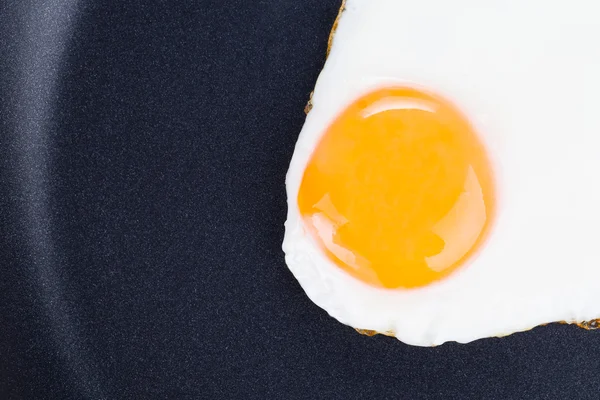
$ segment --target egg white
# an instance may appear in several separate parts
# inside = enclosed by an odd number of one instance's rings
[[[298,139],[286,180],[288,211],[283,249],[288,266],[312,301],[342,323],[358,328],[393,333],[400,340],[411,345],[436,345],[449,341],[468,342],[479,338],[504,335],[554,321],[583,321],[600,317],[600,255],[596,249],[600,238],[600,129],[600,55],[596,42],[600,32],[595,16],[600,6],[592,0],[556,1],[528,1],[421,0],[417,2],[390,0],[346,0],[328,59],[314,89],[311,109]],[[388,290],[369,286],[345,273],[324,255],[304,228],[298,209],[297,196],[304,169],[324,130],[349,103],[370,90],[389,85],[407,85],[425,87],[451,100],[468,116],[488,149],[493,162],[499,204],[493,229],[483,248],[469,263],[444,280],[416,290]]]

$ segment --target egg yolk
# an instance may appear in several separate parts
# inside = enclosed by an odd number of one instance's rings
[[[495,207],[493,174],[485,148],[468,120],[448,101],[436,95],[412,88],[395,87],[380,89],[365,95],[347,107],[323,134],[306,167],[298,195],[298,205],[305,226],[326,255],[338,266],[361,281],[377,287],[394,288],[411,288],[424,286],[443,278],[462,265],[481,247],[490,226]]]

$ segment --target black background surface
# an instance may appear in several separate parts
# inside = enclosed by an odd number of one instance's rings
[[[365,337],[340,324],[310,302],[285,266],[281,245],[286,210],[284,178],[304,117],[303,108],[324,62],[328,34],[339,6],[340,0],[86,1],[5,1],[0,4],[0,268],[0,399],[148,399],[152,398],[245,399],[600,399],[600,333],[554,324],[501,339],[485,339],[466,345],[448,344],[435,348],[410,347],[387,337]]]

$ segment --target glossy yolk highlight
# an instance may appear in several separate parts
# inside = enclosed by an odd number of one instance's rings
[[[481,245],[491,222],[494,209],[494,182],[489,160],[483,145],[467,120],[452,104],[435,95],[410,88],[385,88],[368,94],[351,104],[324,133],[306,167],[298,195],[298,206],[306,227],[328,257],[344,270],[368,284],[389,288],[409,288],[423,286],[443,278],[465,262]]]

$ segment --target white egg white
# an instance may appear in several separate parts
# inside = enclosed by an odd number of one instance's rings
[[[328,59],[314,89],[312,108],[301,131],[287,176],[288,213],[283,247],[288,266],[311,300],[339,321],[352,327],[392,333],[407,344],[426,346],[450,341],[467,342],[480,338],[504,335],[554,321],[583,321],[600,317],[600,182],[600,52],[597,45],[600,29],[597,19],[600,3],[591,0],[553,1],[459,0],[449,1],[347,0]],[[426,88],[451,100],[469,117],[488,149],[494,165],[499,201],[495,224],[482,251],[464,267],[442,281],[420,289],[388,290],[369,286],[343,272],[323,254],[303,226],[296,199],[304,169],[324,130],[349,103],[368,91],[386,85],[411,85]]]

